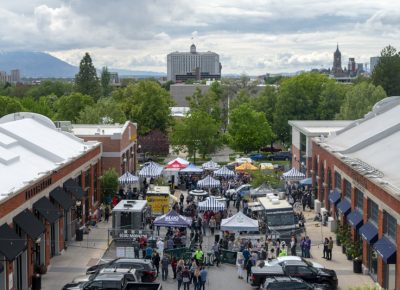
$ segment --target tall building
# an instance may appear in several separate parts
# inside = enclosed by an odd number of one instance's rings
[[[220,79],[221,75],[221,65],[219,61],[219,55],[213,52],[196,52],[196,46],[192,44],[189,52],[174,52],[167,55],[167,79],[173,81],[185,81],[191,79],[197,80],[204,79]]]
[[[374,56],[376,57],[371,57],[370,60],[370,72],[373,73],[374,69],[378,63],[380,58],[379,56]]]
[[[349,58],[348,65],[348,69],[349,73],[353,73],[356,72],[356,65],[355,58]]]
[[[340,74],[344,72],[343,71],[341,64],[341,53],[339,49],[338,45],[337,43],[337,48],[333,55],[334,57],[332,71],[335,76]]]
[[[10,76],[11,83],[19,83],[21,81],[20,74],[20,70],[18,69],[15,69],[11,70],[11,78]]]

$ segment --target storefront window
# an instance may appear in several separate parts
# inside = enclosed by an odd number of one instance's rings
[[[376,252],[373,248],[372,246],[368,245],[368,264],[369,272],[374,281],[378,280],[377,279],[377,265],[378,257]]]
[[[350,201],[351,199],[351,183],[347,180],[345,178],[345,198],[349,199]]]
[[[341,189],[341,177],[340,173],[339,173],[335,171],[335,188],[339,189],[340,191]]]
[[[396,230],[397,224],[396,219],[385,211],[384,212],[384,234],[388,237],[394,241],[396,241]]]
[[[363,212],[363,202],[364,196],[363,192],[358,189],[356,189],[355,192],[355,205],[356,209],[360,211],[361,212]]]
[[[370,199],[368,199],[368,215],[369,221],[370,221],[376,225],[378,224],[378,213],[379,209],[377,204]]]

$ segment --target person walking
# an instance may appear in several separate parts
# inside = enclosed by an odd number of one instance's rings
[[[290,246],[291,254],[292,256],[296,256],[296,247],[297,245],[296,240],[294,236],[291,237]]]
[[[310,257],[311,241],[309,237],[307,236],[306,236],[304,244],[305,250],[305,256],[306,258],[310,258]]]
[[[217,242],[215,242],[213,247],[212,248],[214,255],[215,258],[214,259],[213,263],[216,263],[217,267],[219,267],[220,261],[220,254],[219,243]]]
[[[154,252],[152,259],[152,262],[154,266],[155,267],[157,272],[157,277],[159,274],[160,258],[159,254],[157,253],[159,252]]]
[[[302,237],[300,243],[301,253],[301,257],[303,257],[304,259],[305,255],[305,237]]]
[[[215,216],[212,216],[209,221],[209,227],[212,235],[214,235],[214,233],[216,226],[216,221],[214,217]]]
[[[243,279],[243,268],[245,261],[245,260],[242,253],[239,252],[237,258],[237,262],[236,262],[238,277],[239,279]]]
[[[108,223],[110,214],[110,209],[108,205],[105,207],[104,214],[105,218],[105,222]]]
[[[198,247],[194,254],[194,256],[196,260],[196,264],[198,265],[202,265],[203,261],[203,257],[204,255],[203,251],[199,248]]]
[[[194,288],[194,290],[196,290],[200,288],[201,288],[200,271],[199,267],[198,269],[197,267],[192,276],[192,281]]]
[[[132,245],[134,249],[134,257],[137,259],[141,258],[139,256],[140,244],[138,238],[137,238],[133,240],[133,245]]]
[[[328,250],[329,240],[326,236],[324,239],[323,248],[323,257],[321,258],[328,259]]]
[[[208,274],[206,269],[204,268],[206,267],[201,267],[200,274],[200,288],[199,286],[198,290],[205,290],[205,286],[207,279],[207,274]]]
[[[328,255],[327,259],[330,260],[332,260],[332,255],[333,245],[333,241],[332,237],[329,237],[328,250]]]
[[[178,284],[178,290],[180,290],[181,287],[183,283],[183,275],[182,275],[184,268],[183,263],[181,264],[180,262],[183,260],[180,260],[177,265],[177,270],[176,277]]]
[[[176,279],[177,275],[177,260],[175,256],[173,256],[171,262],[171,266],[173,273],[173,279]]]
[[[156,244],[157,248],[157,250],[159,253],[161,257],[163,257],[164,247],[164,243],[162,239],[160,238],[159,238]]]
[[[280,247],[280,251],[278,256],[281,257],[287,256],[287,249],[286,244],[283,240]]]
[[[168,276],[168,269],[170,262],[168,255],[164,255],[162,259],[161,260],[162,279],[163,281],[167,280]]]
[[[247,284],[250,276],[251,278],[251,269],[253,265],[253,263],[251,259],[249,259],[246,264],[245,266],[246,272],[246,280]]]
[[[145,250],[145,255],[146,259],[152,259],[153,254],[153,250],[149,244]]]
[[[184,287],[184,290],[189,290],[190,282],[190,275],[189,268],[186,266],[182,272],[182,279]]]

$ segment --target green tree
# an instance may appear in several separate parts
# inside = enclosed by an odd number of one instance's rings
[[[20,102],[23,107],[25,111],[37,113],[48,117],[53,120],[54,115],[54,111],[51,102],[50,102],[48,97],[42,96],[36,100],[34,97],[26,97],[21,99]]]
[[[82,94],[92,96],[96,101],[100,97],[101,93],[101,89],[99,81],[97,75],[96,69],[93,64],[89,53],[85,53],[85,54],[80,63],[79,71],[75,78],[76,91]]]
[[[101,98],[95,105],[91,106],[92,105],[86,106],[82,111],[81,110],[77,119],[77,123],[86,124],[105,124],[120,123],[124,123],[126,120],[125,114],[121,108],[120,104],[116,103],[112,98]]]
[[[233,149],[247,153],[256,150],[267,144],[270,144],[274,137],[272,130],[266,119],[265,114],[261,112],[258,112],[251,108],[249,104],[242,104],[231,112],[230,117],[230,123],[228,129],[228,141]]]
[[[207,113],[213,117],[219,123],[221,119],[221,109],[219,103],[218,95],[213,90],[209,90],[203,94],[200,89],[201,88],[197,88],[192,96],[186,98],[191,112],[198,111],[202,111]]]
[[[115,168],[110,168],[104,172],[101,178],[101,182],[103,195],[103,200],[105,196],[111,196],[117,193],[118,187],[119,186],[118,179],[118,174]]]
[[[400,95],[400,55],[395,48],[389,45],[381,51],[381,56],[378,63],[375,67],[371,77],[374,85],[378,86],[382,86],[383,88],[389,96],[396,96]]]
[[[318,118],[322,120],[333,120],[340,111],[340,108],[344,100],[348,85],[340,84],[333,80],[329,80],[325,85],[321,93],[319,102],[318,107]]]
[[[107,66],[103,67],[101,74],[101,82],[102,92],[103,96],[108,97],[111,93],[112,88],[111,87],[110,83],[111,79],[111,76],[109,72]]]
[[[58,97],[72,93],[73,89],[73,85],[71,83],[62,81],[58,81],[44,80],[38,85],[36,85],[31,88],[27,91],[26,95],[38,99],[42,96],[54,95]]]
[[[266,118],[268,122],[272,127],[274,123],[274,114],[276,105],[277,97],[277,90],[275,87],[267,85],[259,94],[259,95],[250,99],[250,104],[254,110],[265,113]]]
[[[173,104],[170,94],[164,89],[156,81],[144,80],[133,84],[129,84],[126,88],[122,88],[113,92],[113,98],[121,104],[121,108],[123,108],[126,118],[139,124],[138,129],[140,135],[145,135],[154,129],[158,129],[165,133],[167,129],[172,123],[172,118],[170,114],[170,108]]]
[[[340,109],[340,112],[337,119],[349,120],[353,120],[361,118],[368,112],[371,110],[374,104],[387,96],[384,90],[381,86],[375,86],[366,82],[364,82],[354,86],[347,92],[343,103]]]
[[[57,111],[56,118],[59,120],[66,120],[71,122],[76,123],[80,112],[87,106],[91,106],[94,104],[93,97],[79,93],[72,93],[72,94],[64,96],[58,99],[55,105]]]
[[[207,113],[201,110],[199,110],[192,113],[181,121],[176,123],[170,135],[171,139],[171,143],[177,150],[186,150],[190,156],[196,157],[196,152],[200,153],[204,159],[207,154],[213,153],[222,145],[222,141],[219,129],[220,127],[219,123]]]
[[[12,113],[19,112],[23,111],[23,107],[19,101],[15,98],[6,96],[0,96],[0,117],[7,115]]]

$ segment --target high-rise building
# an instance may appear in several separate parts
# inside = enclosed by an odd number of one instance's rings
[[[355,58],[349,58],[348,65],[348,69],[349,73],[353,73],[356,72],[356,65]]]
[[[332,71],[334,75],[337,75],[343,73],[343,70],[341,64],[341,53],[339,49],[338,45],[337,43],[337,48],[335,52],[334,53],[334,57]]]
[[[219,61],[219,55],[216,53],[210,51],[206,52],[196,52],[196,46],[192,44],[189,52],[174,52],[167,55],[167,79],[173,81],[184,81],[190,79],[198,80],[203,79],[220,79],[221,75],[221,65]]]
[[[14,83],[19,83],[21,81],[20,74],[20,70],[18,69],[13,69],[15,70],[11,70],[11,82]]]
[[[380,58],[379,56],[374,56],[376,57],[370,57],[370,72],[373,73],[374,69],[378,63]]]

